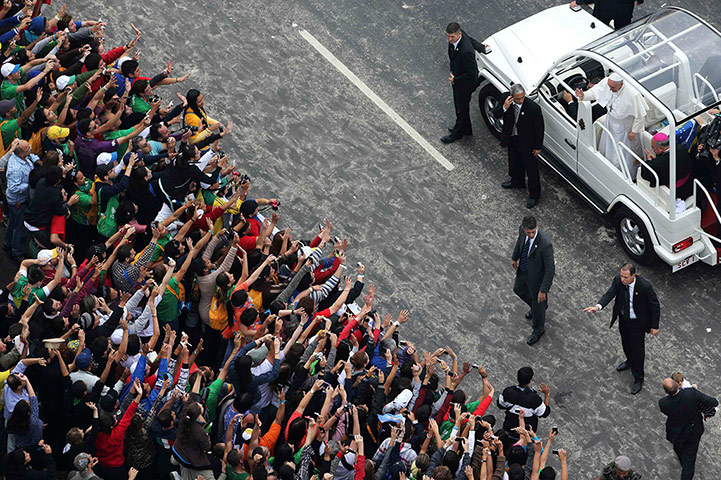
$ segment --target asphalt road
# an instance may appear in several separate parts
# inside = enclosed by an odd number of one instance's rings
[[[665,264],[639,270],[656,287],[662,306],[661,335],[647,344],[646,386],[638,396],[630,396],[631,374],[615,372],[614,366],[623,359],[618,331],[608,329],[609,311],[592,318],[581,313],[582,306],[594,305],[626,258],[607,219],[602,218],[551,171],[542,167],[543,199],[533,213],[554,242],[557,274],[551,293],[546,334],[533,348],[524,344],[531,327],[523,318],[524,306],[512,292],[514,274],[509,258],[525,207],[525,193],[503,191],[499,186],[506,178],[506,153],[484,127],[474,95],[474,136],[445,147],[437,140],[454,121],[444,29],[448,21],[459,21],[467,32],[479,39],[554,4],[548,0],[493,2],[406,0],[299,0],[292,2],[197,2],[158,0],[110,2],[83,0],[68,4],[77,17],[108,19],[107,36],[119,45],[131,39],[130,20],[144,32],[141,67],[147,75],[160,71],[168,57],[175,62],[177,73],[193,73],[184,88],[199,87],[205,94],[208,113],[216,119],[236,122],[236,131],[223,147],[253,179],[252,195],[281,198],[281,223],[299,236],[309,237],[324,216],[333,220],[337,235],[350,238],[349,262],[363,261],[368,267],[367,279],[376,285],[379,310],[395,313],[408,307],[412,319],[401,334],[425,350],[449,344],[466,360],[484,364],[497,390],[515,382],[515,371],[523,365],[533,365],[537,381],[551,384],[553,414],[540,424],[543,438],[553,424],[562,432],[555,448],[567,448],[572,478],[594,478],[601,466],[623,452],[646,479],[680,477],[680,468],[664,435],[664,417],[657,408],[662,378],[678,370],[708,394],[718,395],[719,352],[717,348],[719,271],[699,263],[673,275]],[[306,29],[456,167],[449,173],[326,61],[298,33]],[[717,419],[709,422],[697,463],[697,478],[712,478],[720,466],[721,430]],[[711,0],[689,0],[677,2],[719,26],[721,13]],[[659,4],[650,0],[637,9],[637,17],[653,11]],[[476,374],[464,386],[471,396],[480,391]],[[160,92],[167,101],[176,89],[168,88]],[[2,261],[8,280],[14,266]]]

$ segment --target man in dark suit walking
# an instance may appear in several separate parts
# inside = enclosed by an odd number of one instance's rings
[[[540,198],[541,190],[537,156],[542,151],[544,135],[544,119],[540,108],[535,102],[525,97],[525,91],[522,85],[517,83],[511,87],[510,95],[506,99],[503,105],[497,106],[493,113],[496,118],[503,118],[503,127],[501,141],[501,145],[508,148],[509,175],[512,179],[503,183],[502,187],[507,189],[516,188],[525,188],[525,177],[528,176],[528,185],[529,197],[527,201],[527,208],[533,208]]]
[[[592,15],[609,26],[612,19],[613,20],[615,29],[619,29],[631,23],[633,13],[634,5],[641,5],[644,0],[575,0],[569,5],[574,9],[577,5],[581,5],[593,3],[594,7]]]
[[[446,28],[448,43],[448,54],[450,62],[450,72],[449,81],[453,90],[456,119],[455,125],[449,129],[450,134],[441,138],[442,143],[450,143],[467,135],[472,135],[472,128],[470,118],[470,103],[472,95],[478,85],[478,69],[475,56],[476,49],[482,53],[486,53],[486,46],[467,35],[456,22],[450,22]]]
[[[517,241],[512,254],[512,266],[516,271],[516,275],[513,290],[531,308],[525,315],[525,319],[533,319],[533,330],[527,341],[527,345],[532,345],[539,341],[545,330],[545,316],[548,305],[547,297],[555,274],[555,266],[552,242],[543,232],[538,229],[535,217],[528,216],[523,218]]]
[[[618,320],[623,349],[627,359],[617,366],[616,370],[620,372],[630,368],[634,378],[634,383],[631,390],[631,394],[637,394],[642,388],[644,380],[645,334],[650,333],[651,337],[655,338],[659,331],[660,309],[659,301],[651,284],[646,280],[637,274],[633,264],[627,263],[622,266],[619,274],[614,278],[610,287],[595,306],[584,308],[584,312],[595,313],[606,307],[611,300],[615,299],[610,327]]]
[[[704,432],[704,420],[715,415],[715,409],[719,404],[718,400],[702,393],[694,388],[681,389],[677,382],[670,377],[663,380],[663,388],[667,395],[659,400],[660,411],[667,416],[666,427],[666,438],[672,444],[682,466],[681,480],[690,480],[694,477],[695,463],[701,437]]]

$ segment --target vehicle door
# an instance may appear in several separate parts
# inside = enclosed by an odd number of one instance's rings
[[[544,148],[554,155],[557,161],[559,161],[575,174],[577,171],[577,120],[570,115],[563,102],[558,100],[565,89],[549,75],[539,87],[537,100],[542,110],[545,128]]]

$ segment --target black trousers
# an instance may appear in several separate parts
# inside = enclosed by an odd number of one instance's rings
[[[519,186],[524,185],[526,176],[528,177],[528,187],[529,197],[535,199],[539,199],[541,194],[540,177],[537,158],[533,155],[532,150],[522,148],[517,136],[512,136],[509,142],[508,149],[508,154],[509,174],[511,177],[511,181],[514,185]]]
[[[472,133],[472,127],[470,117],[470,102],[472,97],[473,91],[471,90],[456,88],[454,85],[453,90],[454,104],[456,115],[456,122],[451,133],[452,136],[461,136]]]
[[[610,7],[607,5],[603,5],[603,3],[614,4],[619,0],[597,0],[594,5],[593,16],[594,16],[604,23],[610,26],[611,19],[614,21],[614,28],[617,30],[631,23],[633,12],[633,4],[630,5],[630,8],[619,8],[619,6],[614,5]]]
[[[698,451],[701,435],[693,435],[683,440],[677,439],[673,444],[674,449],[681,464],[682,469],[681,480],[690,480],[693,478],[695,471],[695,463]]]
[[[619,324],[619,329],[621,336],[623,349],[635,380],[640,383],[644,381],[645,342],[645,332],[640,326],[637,320],[628,320],[620,319]]]
[[[531,288],[528,282],[528,272],[520,272],[519,270],[515,280],[513,290],[515,294],[531,307],[533,323],[533,333],[540,334],[545,331],[545,317],[548,306],[548,298],[542,303],[538,303],[538,290]]]

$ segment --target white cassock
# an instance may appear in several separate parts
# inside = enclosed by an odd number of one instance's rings
[[[625,85],[617,92],[611,92],[606,79],[600,82],[584,93],[583,100],[595,100],[608,110],[604,126],[612,133],[610,137],[604,130],[600,144],[600,152],[620,169],[620,164],[615,145],[619,141],[626,145],[640,157],[642,150],[640,140],[640,134],[645,128],[645,118],[648,110],[648,106],[644,98],[634,89]],[[627,166],[630,174],[634,179],[639,165],[634,165],[634,159],[628,152],[619,147],[619,151]],[[633,142],[628,137],[629,131],[638,134]],[[619,82],[622,77],[617,77]]]

